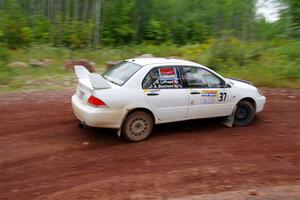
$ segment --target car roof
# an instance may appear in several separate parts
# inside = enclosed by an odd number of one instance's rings
[[[221,75],[211,69],[207,67],[202,65],[195,62],[185,60],[181,59],[173,58],[162,58],[155,57],[151,58],[134,58],[128,59],[125,61],[137,64],[144,67],[150,66],[149,67],[157,66],[165,64],[178,65],[183,65],[200,67],[209,71],[222,78],[223,78]]]
[[[143,66],[158,64],[171,64],[175,63],[179,65],[194,65],[199,66],[199,64],[194,62],[189,61],[181,59],[169,58],[132,58],[125,61],[130,62]]]

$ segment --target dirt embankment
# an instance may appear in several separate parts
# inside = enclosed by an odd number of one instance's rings
[[[118,137],[110,130],[92,128],[78,129],[78,122],[73,115],[70,103],[71,91],[40,92],[21,94],[0,95],[0,199],[109,199],[156,199],[192,197],[196,199],[198,195],[241,190],[245,191],[252,190],[248,193],[238,193],[246,199],[245,195],[254,195],[257,199],[261,194],[258,188],[289,185],[300,185],[300,90],[294,90],[264,89],[268,99],[265,111],[259,114],[251,126],[239,128],[228,128],[220,124],[220,120],[200,120],[161,125],[156,127],[154,133],[150,139],[139,143],[127,143]],[[288,190],[282,190],[281,195]]]

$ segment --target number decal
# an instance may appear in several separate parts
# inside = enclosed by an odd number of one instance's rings
[[[225,103],[227,94],[226,92],[220,92],[219,102],[220,101],[224,101]]]

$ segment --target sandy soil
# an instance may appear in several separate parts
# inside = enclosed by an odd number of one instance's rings
[[[188,121],[157,126],[151,138],[143,142],[137,143],[126,143],[122,138],[118,138],[112,130],[90,128],[78,129],[78,122],[72,114],[70,99],[72,92],[64,91],[39,92],[18,94],[8,94],[0,96],[0,199],[66,199],[70,200],[79,199],[165,199],[169,198],[188,199],[211,194],[234,196],[236,192],[226,193],[230,191],[250,191],[237,193],[245,199],[254,199],[260,196],[260,188],[293,188],[292,192],[299,192],[300,174],[300,90],[272,89],[263,89],[268,99],[265,111],[259,114],[251,126],[238,128],[229,128],[222,125],[218,119]],[[282,199],[282,195],[289,199],[289,189],[280,189],[279,194],[272,192],[272,199]]]

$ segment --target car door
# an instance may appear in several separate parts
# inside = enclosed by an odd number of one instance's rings
[[[152,68],[149,72],[145,77],[142,84],[147,101],[155,115],[159,118],[161,122],[165,122],[178,121],[186,119],[188,113],[189,95],[188,91],[183,87],[183,85],[179,69],[177,66],[161,66]]]
[[[185,66],[181,68],[183,76],[185,87],[188,88],[188,92],[190,96],[189,101],[189,105],[188,118],[203,118],[212,117],[225,116],[230,115],[230,103],[231,95],[230,88],[225,88],[225,82],[219,77],[215,74],[203,68],[199,67]]]

